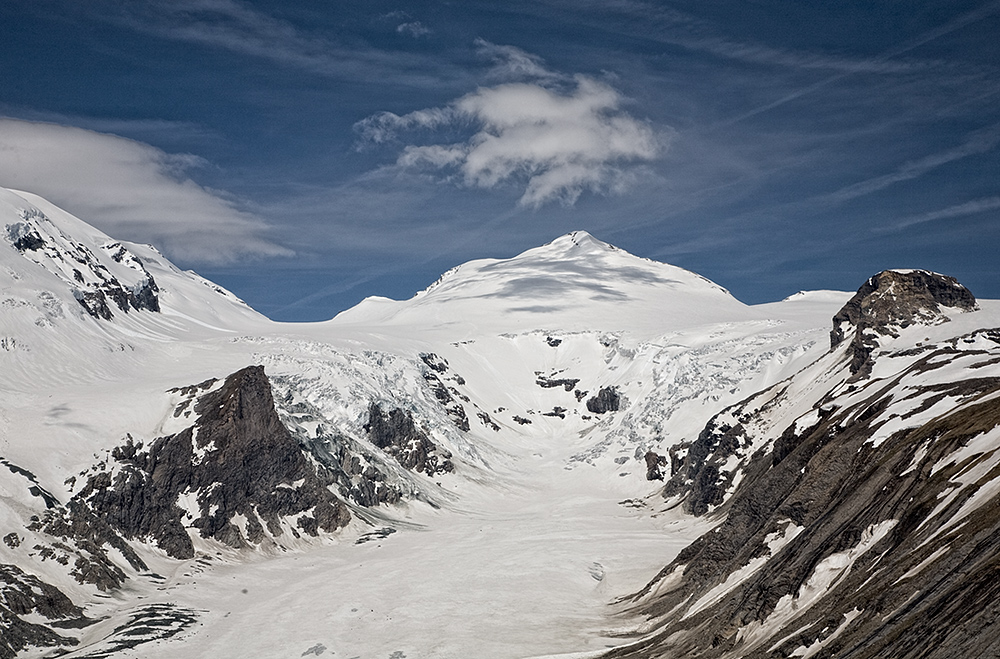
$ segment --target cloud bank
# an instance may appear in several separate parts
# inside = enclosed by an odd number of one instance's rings
[[[529,79],[480,88],[443,107],[422,109],[401,116],[390,112],[377,113],[354,125],[364,143],[383,144],[399,141],[400,134],[423,130],[462,130],[472,135],[459,142],[403,145],[395,166],[405,170],[440,173],[446,180],[489,190],[507,184],[524,186],[519,205],[537,208],[552,201],[572,206],[583,192],[614,193],[626,189],[634,177],[637,166],[656,159],[666,147],[666,136],[648,123],[634,118],[621,108],[626,101],[612,86],[583,74],[568,78],[545,69],[540,59],[514,47],[493,45],[481,40],[476,44],[481,54],[493,59],[492,77]]]
[[[242,257],[264,257],[288,255],[292,252],[266,238],[267,224],[254,214],[238,208],[234,201],[191,180],[185,172],[204,163],[195,156],[169,154],[147,144],[79,128],[0,118],[0,186],[28,191],[52,201],[114,237],[137,242],[152,243],[170,256],[189,262],[216,263],[232,262]]]

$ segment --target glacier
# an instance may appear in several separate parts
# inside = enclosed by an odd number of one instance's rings
[[[850,373],[847,343],[830,347],[830,322],[855,294],[835,291],[804,292],[774,304],[744,305],[715,283],[677,267],[633,256],[580,231],[511,258],[461,264],[409,300],[370,298],[324,323],[272,322],[214,283],[175,267],[152,247],[114,240],[35,195],[0,189],[0,459],[0,562],[14,575],[31,575],[65,595],[73,607],[44,613],[23,576],[9,576],[0,613],[11,620],[7,656],[292,656],[488,658],[662,656],[664,628],[697,647],[721,633],[710,621],[737,591],[749,589],[772,562],[813,536],[813,528],[780,514],[746,538],[764,547],[749,560],[741,554],[711,565],[688,549],[740,520],[732,515],[776,451],[822,426],[853,424],[880,383],[896,387],[868,417],[867,450],[888,449],[900,436],[991,395],[989,387],[945,389],[954,382],[997,377],[996,340],[982,328],[1000,327],[1000,303],[981,299],[974,310],[947,307],[878,336],[869,373]],[[814,611],[838,582],[827,566],[870,559],[897,527],[873,516],[853,546],[831,546],[801,578],[812,590],[791,592],[729,629],[726,652],[783,647],[788,656],[820,656],[871,617],[854,599],[823,635],[788,634],[806,597]],[[256,448],[226,453],[226,437],[210,430],[243,414],[248,428],[270,423],[302,457],[286,473],[248,462]],[[114,522],[117,512],[150,482],[177,482],[162,507],[190,539],[190,553],[179,553],[145,526]],[[975,482],[978,494],[940,500],[938,513],[958,507],[955,525],[993,500],[991,461],[947,475],[953,495]],[[986,429],[968,448],[954,447],[952,463],[995,451],[997,435]],[[945,459],[925,443],[896,470],[944,468]],[[112,527],[76,537],[58,530],[81,525],[86,505]],[[931,538],[911,570],[911,579],[949,553]],[[337,522],[323,525],[316,485],[344,506]],[[231,377],[260,366],[267,379],[239,389]],[[275,483],[256,498],[239,493],[266,477]],[[605,410],[591,402],[611,391],[616,404]],[[651,459],[666,482],[649,480]],[[187,454],[164,458],[170,445]]]

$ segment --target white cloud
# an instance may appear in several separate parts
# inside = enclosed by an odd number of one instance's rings
[[[389,112],[381,112],[366,118],[356,123],[354,128],[361,136],[363,141],[359,146],[369,143],[380,144],[394,140],[399,132],[422,128],[432,129],[451,123],[457,119],[457,114],[453,108],[431,108],[412,112],[402,116]]]
[[[406,145],[396,160],[396,167],[431,171],[442,170],[449,180],[458,180],[471,187],[490,188],[512,183],[525,186],[519,204],[537,208],[552,200],[571,206],[584,191],[599,193],[619,192],[626,188],[636,166],[659,157],[666,144],[665,135],[621,109],[625,100],[615,89],[596,79],[581,75],[570,78],[546,71],[538,58],[517,49],[478,41],[477,46],[494,60],[494,70],[534,79],[529,82],[511,82],[481,88],[452,102],[447,107],[424,109],[400,116],[386,111],[366,118],[354,127],[368,143],[385,143],[396,139],[400,132],[427,129],[471,127],[473,134],[464,141],[445,144]]]
[[[536,79],[541,80],[555,80],[563,77],[544,66],[544,59],[513,46],[495,44],[480,38],[475,41],[477,53],[482,57],[492,61],[493,67],[489,73],[490,77],[508,80]]]
[[[267,226],[262,219],[240,208],[222,193],[201,187],[186,175],[187,170],[205,163],[197,156],[169,154],[147,144],[79,128],[4,118],[0,118],[0,186],[28,191],[50,200],[116,238],[154,244],[170,256],[189,262],[214,263],[232,261],[244,256],[288,256],[292,252],[266,238]]]
[[[418,21],[413,21],[400,24],[396,27],[396,32],[400,34],[406,34],[415,38],[417,38],[431,34],[431,30]]]

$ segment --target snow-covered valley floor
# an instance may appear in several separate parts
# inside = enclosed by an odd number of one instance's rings
[[[635,621],[616,617],[613,601],[638,590],[683,547],[709,528],[707,523],[672,511],[659,514],[664,499],[657,495],[647,500],[625,499],[619,484],[607,480],[594,467],[563,468],[572,447],[555,435],[516,460],[517,479],[486,485],[463,483],[459,507],[412,506],[409,519],[392,522],[398,531],[379,538],[378,525],[344,534],[339,544],[238,563],[197,559],[178,565],[176,561],[150,561],[150,568],[167,578],[160,584],[147,583],[137,603],[166,602],[199,612],[198,622],[170,640],[143,645],[114,656],[157,657],[281,657],[324,656],[354,658],[510,659],[559,655],[582,656],[623,642]],[[78,652],[85,657],[95,648]]]

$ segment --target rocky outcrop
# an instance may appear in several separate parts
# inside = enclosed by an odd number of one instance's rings
[[[24,528],[5,534],[3,541],[7,548],[17,554],[37,557],[42,562],[50,561],[65,567],[56,571],[67,573],[79,583],[92,585],[102,591],[111,591],[120,587],[128,578],[124,570],[130,567],[136,571],[146,569],[145,564],[123,538],[103,519],[97,516],[80,500],[72,500],[65,506],[38,482],[34,474],[4,459],[0,459],[0,463],[12,473],[13,480],[0,485],[0,491],[10,493],[20,490],[30,497],[21,502],[25,509],[38,512],[24,520]],[[126,562],[119,565],[111,555],[123,557]],[[33,532],[25,535],[24,530]]]
[[[422,375],[437,399],[445,409],[449,417],[460,430],[466,432],[470,431],[470,425],[464,405],[455,398],[463,396],[453,387],[449,387],[445,382],[446,378],[460,385],[465,384],[465,380],[457,373],[449,374],[450,368],[447,360],[433,353],[422,353],[419,358],[431,369]],[[469,398],[464,397],[467,403]]]
[[[667,460],[665,456],[660,455],[655,452],[650,450],[645,453],[644,458],[646,466],[646,477],[648,481],[659,480],[663,480],[664,476],[660,468],[666,464]]]
[[[450,452],[435,445],[423,430],[417,428],[411,413],[397,408],[384,413],[380,405],[373,402],[369,408],[369,421],[364,427],[372,444],[395,458],[404,468],[431,476],[441,473],[453,471]]]
[[[71,501],[64,505],[42,485],[33,473],[5,459],[0,459],[0,497],[5,509],[0,517],[5,528],[0,549],[0,642],[0,658],[16,656],[25,647],[59,647],[77,644],[77,639],[62,634],[61,629],[87,626],[97,621],[84,617],[82,610],[72,602],[66,592],[77,594],[90,590],[86,588],[64,591],[52,584],[64,584],[71,580],[103,592],[116,591],[131,576],[147,567],[124,539],[80,501]]]
[[[597,395],[587,400],[586,406],[589,411],[596,414],[602,414],[608,412],[620,410],[621,399],[620,395],[615,387],[603,387],[599,390]]]
[[[820,371],[802,372],[815,390],[796,380],[768,389],[716,418],[680,462],[688,471],[687,486],[701,474],[710,485],[690,505],[714,510],[706,495],[726,482],[721,472],[738,471],[738,478],[729,478],[731,490],[714,509],[720,524],[690,545],[631,601],[631,612],[655,627],[639,641],[607,653],[606,657],[773,658],[803,656],[858,658],[958,659],[967,655],[990,656],[1000,651],[1000,583],[994,577],[1000,567],[1000,417],[1000,330],[985,330],[915,350],[904,346],[885,356],[901,366],[894,376],[874,381],[819,377]],[[803,399],[790,399],[791,391],[814,397],[813,409],[772,433],[755,435],[790,408],[801,408]],[[831,372],[844,373],[847,367],[828,354]]]
[[[722,505],[735,477],[735,470],[725,468],[731,457],[747,449],[750,443],[740,419],[746,420],[743,404],[738,404],[723,411],[710,420],[694,442],[682,444],[670,449],[671,461],[671,474],[664,487],[664,497],[681,497],[684,512],[695,515],[704,515],[714,508]]]
[[[23,571],[14,565],[0,564],[0,659],[12,659],[22,650],[28,647],[60,647],[77,645],[76,639],[58,634],[48,626],[26,621],[21,617],[34,615],[64,626],[73,626],[77,622],[92,622],[83,617],[83,611],[58,589]]]
[[[315,535],[321,530],[331,532],[344,525],[351,518],[346,507],[328,488],[277,416],[269,382],[261,366],[250,366],[228,377],[220,387],[202,394],[194,405],[197,423],[176,434],[156,439],[146,448],[130,440],[114,451],[115,469],[92,474],[78,496],[127,537],[152,541],[175,558],[191,558],[195,552],[189,533],[214,539],[238,549],[276,541],[285,533]]]
[[[544,376],[540,372],[536,372],[536,384],[543,388],[556,388],[561,387],[568,392],[573,391],[580,379],[578,378],[559,378],[554,374],[550,376]]]
[[[977,309],[975,296],[952,277],[921,270],[896,271],[886,270],[870,278],[834,317],[831,335],[831,347],[835,347],[849,338],[850,367],[852,374],[863,376],[870,372],[872,364],[872,354],[879,346],[880,337],[897,337],[899,330],[918,323],[931,324],[948,321],[941,307],[970,311]]]
[[[66,505],[48,510],[29,526],[29,530],[41,532],[59,540],[44,544],[37,544],[31,547],[47,560],[51,559],[64,565],[73,564],[70,573],[79,583],[93,585],[102,591],[113,591],[122,586],[128,577],[123,569],[110,556],[112,551],[121,555],[133,570],[146,570],[147,566],[136,553],[103,516],[98,516],[81,499],[73,499]]]
[[[42,213],[36,209],[26,209],[20,212],[22,221],[6,226],[7,238],[11,245],[23,255],[53,273],[66,283],[81,306],[92,317],[105,320],[113,319],[115,309],[125,313],[142,310],[157,312],[160,310],[157,284],[140,259],[119,242],[111,242],[100,247],[96,252],[80,242],[64,234]],[[111,268],[118,268],[118,277],[113,273]],[[102,263],[102,257],[111,259]]]

